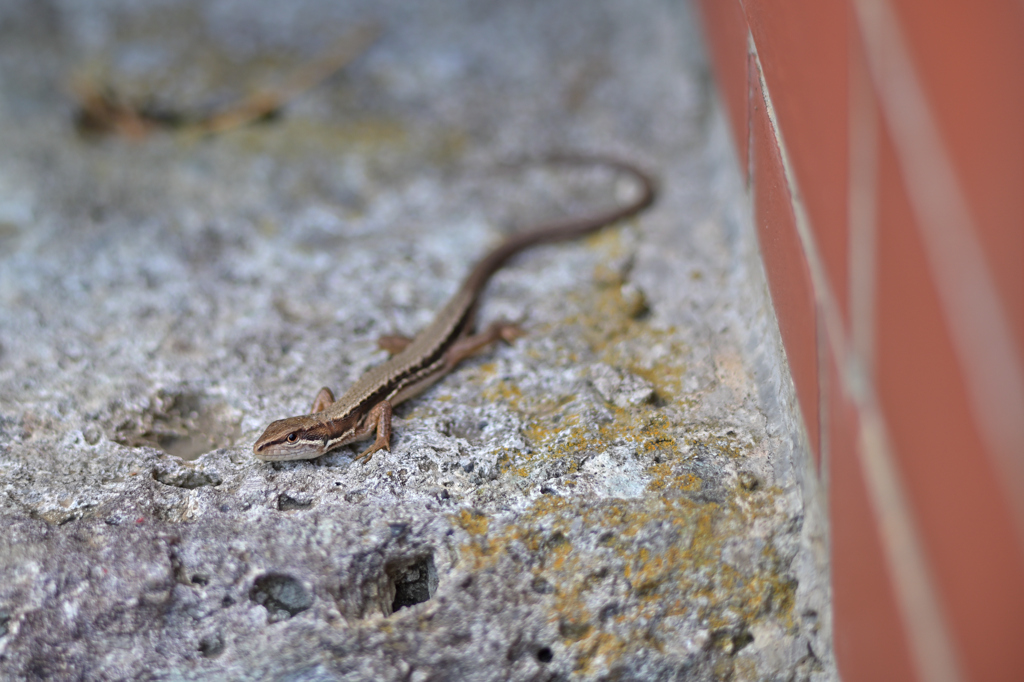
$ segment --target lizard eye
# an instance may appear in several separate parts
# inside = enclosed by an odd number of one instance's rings
[[[297,439],[297,434],[293,432],[294,433],[290,433],[287,437],[287,441],[290,442],[294,443]]]

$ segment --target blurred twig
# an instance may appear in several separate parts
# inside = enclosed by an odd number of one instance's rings
[[[210,114],[191,114],[157,107],[149,102],[131,101],[124,98],[111,86],[102,84],[91,78],[79,77],[72,80],[70,87],[78,105],[76,122],[80,132],[92,134],[111,134],[140,139],[156,129],[173,129],[200,135],[219,134],[273,115],[290,101],[322,82],[360,56],[376,41],[382,30],[378,23],[363,24],[346,34],[329,49],[301,66],[277,88],[258,91]]]

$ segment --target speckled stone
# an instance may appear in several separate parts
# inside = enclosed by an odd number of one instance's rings
[[[826,535],[822,506],[759,264],[746,200],[688,7],[666,2],[263,2],[13,1],[0,6],[0,517],[0,665],[4,678],[308,680],[833,680]],[[632,159],[658,176],[663,191],[653,211],[578,243],[539,248],[514,260],[488,287],[481,316],[518,322],[526,336],[483,352],[395,414],[393,448],[357,465],[350,447],[313,461],[267,464],[253,459],[250,446],[269,420],[304,412],[322,384],[339,391],[386,356],[374,344],[380,334],[412,334],[428,323],[478,256],[519,226],[627,200],[634,188],[601,170],[503,169],[499,162],[554,150],[613,153]],[[207,110],[281,76],[360,23],[373,20],[384,27],[380,40],[353,65],[293,102],[275,119],[208,139],[167,130],[136,139],[79,136],[68,83],[91,79],[168,109]]]

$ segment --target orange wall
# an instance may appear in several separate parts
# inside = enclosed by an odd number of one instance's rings
[[[702,0],[698,1],[721,94],[747,179],[769,287],[814,456],[827,486],[830,507],[836,656],[844,682],[889,680],[1024,681],[1024,334],[1024,3],[1016,0]]]

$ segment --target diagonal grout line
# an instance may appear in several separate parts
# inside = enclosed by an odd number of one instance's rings
[[[800,194],[787,149],[782,138],[752,36],[750,42],[767,113],[773,129],[791,196],[796,225],[809,269],[823,325],[838,358],[843,358],[846,369],[843,373],[845,389],[854,400],[861,416],[861,430],[858,450],[879,528],[916,669],[922,678],[934,682],[960,682],[963,678],[935,585],[891,447],[884,421],[867,376],[848,360],[850,355],[834,294],[831,289],[810,226],[810,222]]]
[[[850,59],[848,72],[849,82],[849,221],[848,253],[851,353],[850,357],[855,364],[854,377],[873,377],[874,361],[876,270],[876,238],[879,129],[879,123],[868,74],[854,68],[854,60]],[[861,386],[855,390],[864,393],[867,386]]]
[[[865,404],[858,403],[860,426],[858,450],[869,492],[885,545],[895,584],[895,590],[905,621],[909,626],[906,633],[912,647],[915,666],[921,678],[930,682],[957,682],[964,679],[937,595],[936,589],[925,562],[924,553],[900,480],[884,420],[877,404],[872,401]]]
[[[947,327],[960,363],[972,411],[999,474],[1003,496],[1011,507],[1019,548],[1024,544],[1024,404],[1024,367],[1015,347],[1006,312],[977,236],[977,229],[915,69],[896,15],[886,0],[857,0],[854,4],[865,43],[869,69],[879,94],[883,115],[892,131],[895,147],[935,285],[938,290]]]

